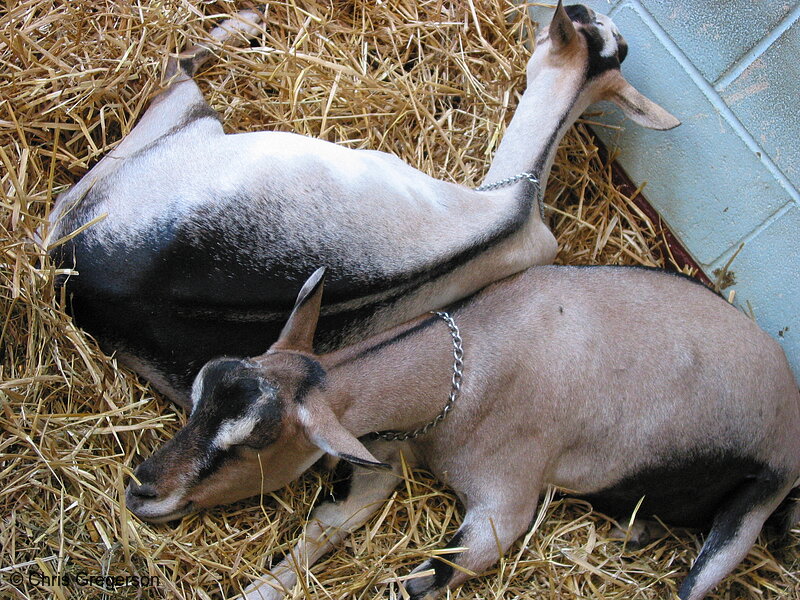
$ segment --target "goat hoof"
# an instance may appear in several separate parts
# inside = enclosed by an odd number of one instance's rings
[[[633,550],[638,550],[646,546],[651,542],[661,537],[666,534],[666,530],[657,521],[637,521],[628,529],[623,529],[616,525],[609,534],[610,539],[624,541],[627,548]]]

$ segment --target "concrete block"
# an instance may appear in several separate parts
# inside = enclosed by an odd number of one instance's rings
[[[622,3],[610,13],[630,45],[629,57],[622,66],[623,73],[635,87],[678,117],[684,124],[669,132],[658,132],[645,129],[625,119],[616,108],[599,120],[623,128],[622,132],[595,126],[597,133],[610,148],[619,148],[618,160],[636,183],[649,182],[643,193],[702,267],[708,265],[792,199],[767,169],[758,155],[749,148],[683,67],[661,42],[633,6]]]
[[[744,247],[736,257],[730,267],[735,279],[734,285],[723,291],[736,290],[735,304],[744,308],[747,313],[751,307],[760,326],[782,344],[792,366],[796,377],[800,382],[800,207],[793,205],[746,242]],[[711,271],[723,266],[729,257],[729,252],[711,267]]]
[[[771,31],[798,4],[793,0],[685,0],[678,2],[671,0],[638,0],[684,52],[709,82],[714,82],[742,56]]]
[[[800,60],[800,22],[795,22],[758,58],[721,92],[721,96],[745,127],[767,153],[796,189],[800,189],[800,142],[797,137],[800,130],[800,110],[797,105],[800,98]]]

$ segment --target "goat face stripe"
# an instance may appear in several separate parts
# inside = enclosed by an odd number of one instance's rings
[[[627,45],[613,22],[604,15],[600,15],[582,5],[573,5],[565,7],[567,14],[574,23],[579,24],[576,28],[585,38],[589,49],[586,79],[592,79],[611,69],[619,69],[620,64],[627,54]]]
[[[240,443],[251,435],[255,427],[258,423],[258,418],[255,414],[250,414],[237,420],[229,419],[222,422],[212,443],[213,446],[222,450],[228,449],[232,446]]]

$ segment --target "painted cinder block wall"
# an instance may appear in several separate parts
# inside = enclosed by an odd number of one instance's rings
[[[760,325],[782,343],[796,375],[800,379],[800,123],[800,2],[785,0],[576,0],[612,17],[629,44],[631,50],[621,69],[633,86],[680,118],[683,125],[669,132],[652,132],[627,121],[610,105],[600,105],[605,112],[598,120],[622,129],[593,128],[609,149],[618,149],[618,161],[636,184],[647,182],[644,194],[711,280],[743,243],[730,268],[735,282],[723,292],[735,291],[735,304],[753,314]],[[548,24],[553,9],[533,6],[533,20]]]

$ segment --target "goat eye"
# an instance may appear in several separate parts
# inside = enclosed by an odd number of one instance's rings
[[[233,447],[239,450],[247,450],[256,452],[261,450],[262,449],[258,447],[250,444],[244,443],[241,443],[233,445]]]

